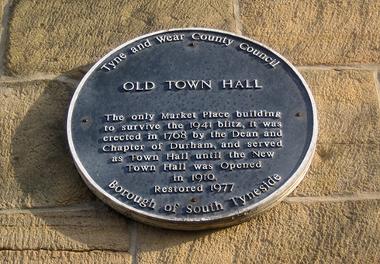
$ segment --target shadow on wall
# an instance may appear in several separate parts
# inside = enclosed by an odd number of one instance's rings
[[[26,205],[28,207],[44,207],[63,206],[73,204],[84,201],[90,201],[94,199],[81,180],[72,161],[68,148],[66,133],[66,118],[69,104],[76,85],[59,82],[60,76],[57,80],[41,81],[35,81],[34,85],[38,90],[39,94],[37,100],[29,107],[28,111],[18,127],[12,140],[12,160],[17,180],[25,195],[30,197]],[[27,91],[28,87],[21,87],[21,93],[31,94],[34,91]]]
[[[118,251],[130,251],[130,245],[136,241],[138,229],[149,230],[157,234],[157,241],[145,241],[148,250],[159,250],[202,237],[213,231],[194,232],[164,231],[167,236],[175,235],[177,239],[168,241],[164,246],[159,237],[162,233],[159,229],[137,224],[112,210],[93,195],[82,180],[74,165],[68,146],[66,132],[66,121],[69,104],[77,85],[84,75],[89,66],[87,65],[62,74],[53,80],[43,81],[35,81],[34,87],[42,90],[37,99],[29,108],[25,116],[16,130],[12,142],[12,163],[15,173],[15,178],[26,198],[21,207],[36,208],[30,211],[41,230],[36,231],[47,236],[48,245],[33,245],[33,247],[66,250],[79,249],[94,249]],[[29,87],[21,87],[21,93],[35,91]],[[24,228],[30,229],[32,224],[26,222]],[[76,82],[61,81],[68,77]]]
[[[379,239],[376,222],[378,218],[378,203],[366,201],[324,202],[310,203],[283,203],[246,223],[225,229],[193,232],[164,230],[136,223],[110,209],[91,194],[77,172],[70,154],[66,137],[66,122],[67,112],[76,84],[61,82],[67,76],[78,81],[83,77],[84,73],[81,68],[57,76],[56,80],[27,82],[22,84],[17,95],[23,97],[36,93],[34,102],[15,131],[12,141],[12,164],[17,182],[27,199],[18,206],[37,208],[28,212],[23,211],[16,217],[11,216],[2,222],[9,235],[5,235],[2,244],[4,248],[10,248],[34,250],[57,250],[75,252],[97,250],[106,250],[114,252],[128,252],[132,256],[144,258],[153,263],[177,262],[182,263],[233,263],[236,258],[242,263],[264,262],[271,263],[318,262],[318,260],[349,262],[353,259],[363,259],[363,252],[368,252],[368,259],[375,255]],[[14,224],[5,221],[15,219]],[[362,240],[366,243],[355,243]],[[13,243],[10,247],[9,240]]]

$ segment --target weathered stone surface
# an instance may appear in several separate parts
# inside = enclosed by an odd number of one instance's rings
[[[0,0],[0,21],[2,21],[4,12],[5,4],[5,0]]]
[[[170,231],[139,225],[138,232],[138,263],[277,263],[379,263],[380,255],[378,248],[380,241],[380,201],[375,201],[358,202],[319,203],[309,204],[291,204],[283,203],[246,223],[233,227],[217,231],[189,232],[182,232]]]
[[[244,224],[216,231],[190,232],[170,231],[136,224],[98,203],[73,207],[24,210],[0,210],[0,263],[251,263],[380,263],[380,200],[346,201],[357,194],[370,192],[372,199],[379,194],[380,131],[379,86],[375,87],[373,71],[335,70],[301,70],[316,97],[319,117],[319,138],[316,153],[308,174],[292,195],[313,197],[294,197],[287,200],[300,203],[283,203]],[[8,74],[36,76],[37,72],[68,73],[75,78],[82,78],[77,68],[94,62],[109,50],[134,37],[154,30],[186,26],[204,26],[233,31],[234,27],[232,4],[237,1],[226,0],[194,1],[76,1],[0,0],[0,19],[2,19],[4,3],[12,2],[9,25],[9,37],[7,47],[6,69]],[[0,83],[0,208],[68,205],[95,199],[83,183],[74,167],[66,143],[65,125],[66,113],[73,87],[54,81]],[[243,33],[276,49],[294,63],[300,65],[331,64],[380,64],[379,0],[339,1],[318,0],[302,1],[281,0],[275,1],[259,1],[239,0]],[[137,259],[131,259],[137,249]]]
[[[348,70],[339,71],[329,70],[303,70],[302,73],[311,89],[317,104],[319,125],[318,145],[310,169],[301,183],[295,190],[292,195],[311,196],[378,191],[380,187],[380,140],[379,136],[380,126],[380,113],[379,104],[373,72]]]
[[[7,1],[5,0],[0,0],[0,43],[0,62],[2,66],[4,62],[4,52],[5,54],[4,48],[6,40],[5,32],[6,32],[5,26],[6,24],[5,19],[6,21],[6,17]],[[0,74],[3,74],[3,67],[0,67]]]
[[[0,196],[0,208],[68,205],[81,201],[91,200],[95,198],[83,183],[74,166],[66,144],[65,119],[73,88],[55,81],[35,82],[2,83],[0,93],[0,126],[2,133],[0,140],[0,176],[2,181]],[[317,102],[320,126],[318,147],[309,172],[302,183],[293,194],[310,196],[362,192],[378,191],[380,184],[380,160],[378,131],[380,119],[378,99],[374,96],[376,92],[372,73],[364,71],[302,71],[310,85]]]
[[[380,33],[378,29],[380,22],[379,12],[380,8],[380,2],[375,0],[341,1],[318,0],[304,1],[281,0],[277,1],[258,0],[260,1],[240,0],[241,19],[243,26],[243,34],[269,45],[287,57],[294,63],[299,65],[322,64],[343,64],[378,63],[380,59]]]
[[[322,196],[347,193],[360,193],[380,191],[380,144],[359,144],[318,144],[310,169],[301,183],[292,194],[294,196]]]
[[[89,1],[42,1],[18,0],[15,5],[10,23],[10,37],[9,41],[7,65],[10,74],[27,74],[35,72],[56,72],[69,71],[86,64],[93,63],[113,48],[139,35],[162,29],[181,27],[197,26],[219,28],[232,31],[234,23],[233,18],[232,1],[226,0],[219,1],[215,0],[201,1],[177,1],[173,0],[163,1]]]
[[[323,143],[354,144],[352,143],[380,143],[379,130],[380,132],[380,107],[373,72],[367,71],[343,70],[339,71],[331,70],[302,70],[301,73],[305,78],[311,89],[317,105],[319,128],[318,142]]]
[[[90,205],[67,208],[47,209],[33,209],[32,211],[22,210],[8,210],[0,212],[0,246],[2,249],[25,250],[37,250],[44,249],[53,251],[58,250],[80,251],[97,250],[107,250],[128,252],[130,246],[129,223],[127,219],[102,205]]]
[[[1,133],[0,142],[0,208],[19,207],[31,207],[65,205],[81,201],[94,199],[81,179],[73,163],[67,144],[65,125],[68,106],[74,89],[68,85],[53,81],[37,81],[35,82],[0,83],[0,129]]]
[[[77,263],[86,264],[101,263],[114,264],[118,263],[123,264],[132,263],[130,255],[127,253],[121,252],[99,251],[83,252],[61,251],[54,251],[40,250],[36,251],[30,250],[20,251],[4,250],[0,252],[0,261],[3,263],[21,263],[38,264],[42,263],[47,264],[56,264]]]

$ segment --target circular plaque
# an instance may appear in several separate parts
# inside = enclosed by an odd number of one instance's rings
[[[189,28],[156,32],[136,38],[114,49],[93,66],[80,83],[70,105],[67,124],[68,141],[76,165],[84,181],[99,198],[118,211],[134,219],[150,224],[173,229],[202,229],[220,227],[238,223],[270,207],[290,193],[302,179],[311,161],[316,142],[317,124],[315,103],[305,81],[294,67],[278,53],[255,41],[226,32],[199,28]]]

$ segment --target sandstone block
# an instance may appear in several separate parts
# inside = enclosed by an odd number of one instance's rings
[[[36,251],[32,250],[18,251],[4,250],[0,252],[0,261],[3,263],[23,263],[38,264],[42,263],[47,264],[57,264],[76,263],[89,264],[96,263],[119,264],[125,264],[132,263],[130,255],[127,253],[121,252],[99,251],[82,252],[64,251],[54,251],[40,250]]]
[[[323,143],[354,144],[352,143],[379,143],[380,119],[380,110],[378,94],[373,73],[369,71],[344,70],[340,71],[330,70],[302,70],[301,73],[305,78],[310,87],[316,102],[318,114],[319,128],[318,142]]]
[[[291,196],[325,196],[338,194],[376,192],[380,191],[380,144],[359,144],[318,144],[316,150],[310,169],[301,183],[293,192]]]
[[[138,263],[277,263],[376,263],[380,261],[378,246],[380,239],[380,220],[379,201],[360,202],[315,203],[311,204],[292,204],[282,203],[269,211],[243,224],[225,229],[215,231],[187,232],[170,231],[139,225],[138,232]]]
[[[137,1],[38,1],[21,0],[16,2],[11,15],[7,63],[8,73],[24,75],[39,72],[65,72],[73,70],[84,65],[91,64],[98,60],[107,52],[121,44],[137,36],[158,30],[179,27],[192,27],[197,26],[218,28],[232,31],[234,25],[233,16],[232,1],[223,0],[193,1],[152,1],[148,0]]]
[[[1,133],[0,142],[0,178],[2,183],[0,187],[0,208],[21,207],[34,207],[64,205],[91,200],[94,198],[81,179],[73,163],[68,147],[65,128],[67,111],[74,87],[54,81],[36,81],[34,82],[0,83],[0,129]]]
[[[323,64],[369,64],[378,63],[380,56],[379,50],[380,46],[379,40],[380,34],[378,27],[380,20],[378,12],[380,8],[380,2],[363,0],[353,1],[336,1],[322,0],[300,1],[284,0],[274,1],[258,0],[260,1],[240,0],[240,5],[243,34],[262,42],[275,49],[287,57],[295,64],[300,65]]]
[[[39,250],[43,249],[51,251],[79,251],[102,250],[120,251],[129,252],[130,230],[129,223],[127,219],[102,205],[83,205],[76,207],[70,207],[51,209],[15,210],[5,210],[0,213],[0,235],[2,238],[0,241],[0,247],[4,249],[23,250]]]

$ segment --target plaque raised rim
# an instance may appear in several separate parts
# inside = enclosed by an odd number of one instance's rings
[[[315,151],[318,131],[318,125],[316,105],[309,87],[304,79],[295,66],[280,54],[272,49],[261,43],[250,38],[226,31],[208,28],[172,28],[172,29],[156,31],[143,35],[139,36],[120,45],[113,49],[96,62],[81,80],[74,93],[69,107],[66,128],[70,152],[73,157],[75,166],[84,181],[91,191],[99,198],[108,205],[117,211],[135,220],[152,225],[170,229],[193,230],[198,230],[223,227],[229,226],[243,222],[267,209],[271,208],[282,200],[290,193],[294,190],[297,185],[301,182],[311,163],[313,155]],[[310,144],[303,160],[293,175],[291,175],[288,181],[282,185],[267,197],[258,202],[243,208],[234,211],[219,218],[215,219],[206,216],[198,219],[177,220],[167,219],[163,216],[140,211],[120,201],[103,190],[91,177],[81,162],[76,152],[72,136],[72,116],[75,105],[82,88],[90,75],[112,54],[126,46],[132,43],[158,34],[169,33],[175,31],[198,31],[196,30],[225,34],[249,41],[263,47],[277,56],[287,64],[302,83],[308,95],[311,105],[313,120],[313,129]]]

